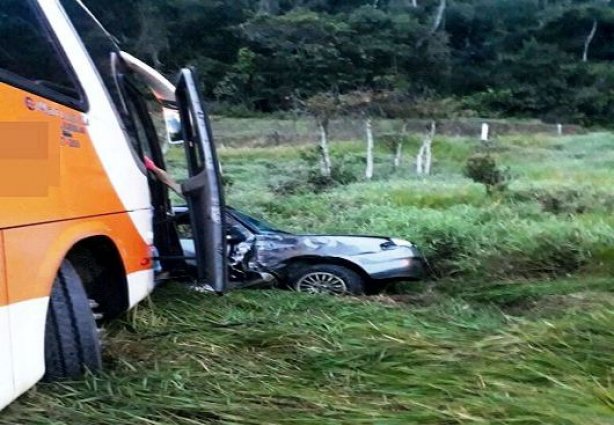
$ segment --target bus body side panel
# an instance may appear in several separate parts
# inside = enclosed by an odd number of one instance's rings
[[[0,408],[36,383],[44,373],[44,333],[50,290],[59,267],[69,250],[79,241],[89,237],[106,236],[114,243],[119,252],[128,280],[129,301],[132,306],[149,293],[154,285],[150,246],[153,242],[152,212],[146,171],[136,161],[120,122],[102,82],[77,35],[56,1],[38,1],[40,6],[61,43],[87,96],[90,108],[85,114],[4,83],[0,83],[0,201],[0,230],[3,240],[4,262],[0,269]]]
[[[35,384],[43,375],[45,370],[44,347],[44,334],[49,297],[43,297],[12,304],[8,306],[9,322],[9,331],[11,335],[11,343],[10,347],[13,360],[14,395],[19,396]]]
[[[12,356],[10,348],[11,346],[11,335],[9,329],[8,295],[7,291],[4,267],[3,233],[0,230],[0,410],[10,402],[14,397],[15,392],[13,375]]]
[[[153,280],[149,245],[145,243],[133,227],[132,220],[127,212],[111,215],[5,230],[6,278],[11,284],[8,289],[11,342],[15,386],[17,394],[21,394],[39,380],[44,373],[44,335],[49,295],[51,287],[61,263],[70,249],[79,241],[92,236],[106,236],[116,245],[123,260],[128,279],[136,288],[129,288],[131,302],[134,297],[134,292],[142,293],[140,289]]]
[[[3,314],[9,316],[13,338],[10,344],[12,351],[15,389],[17,395],[28,389],[44,374],[44,331],[49,292],[59,266],[66,254],[75,243],[87,237],[107,235],[113,240],[120,253],[127,274],[129,302],[132,307],[154,289],[149,247],[153,242],[152,211],[149,205],[146,175],[140,172],[123,135],[110,139],[103,129],[110,126],[107,120],[92,118],[66,107],[5,84],[0,83],[0,114],[4,122],[0,123],[0,138],[3,142],[0,158],[0,199],[2,203],[0,227],[5,229],[6,268],[9,306]],[[136,170],[138,178],[122,180],[122,185],[141,194],[130,200],[142,209],[128,212],[108,174],[115,173],[116,179],[129,174],[115,168],[120,161],[109,157],[117,154],[130,160],[125,166]],[[31,142],[33,158],[23,156],[19,149]],[[37,126],[44,127],[44,133],[31,135],[28,131]],[[110,165],[105,168],[95,142],[102,147],[104,158]]]
[[[151,214],[145,210],[151,210],[151,200],[146,172],[144,164],[138,165],[128,139],[121,124],[121,120],[114,107],[111,99],[85,47],[58,3],[39,1],[40,5],[62,44],[65,52],[70,61],[87,96],[90,108],[88,112],[89,123],[88,128],[89,136],[104,171],[123,207],[122,211],[128,211],[134,227],[148,244],[153,244],[153,226]],[[153,288],[153,279],[146,280],[147,273],[133,273],[128,276],[130,291],[130,301],[131,307],[150,293]]]
[[[0,138],[2,142],[0,149],[0,195],[2,203],[2,211],[0,215],[0,228],[9,228],[96,215],[121,212],[125,209],[99,158],[89,134],[88,117],[69,108],[0,82],[0,117]],[[108,144],[113,144],[113,140],[107,140]]]
[[[151,248],[154,243],[154,236],[152,228],[153,218],[153,209],[133,211],[128,214],[131,226],[136,228],[139,235],[145,235],[145,240],[148,251],[148,262],[138,254],[137,257],[140,261],[141,267],[133,269],[126,267],[129,293],[129,307],[131,308],[151,294],[155,287],[154,280],[152,252]],[[127,256],[130,249],[135,249],[131,246],[126,247]],[[147,267],[143,267],[142,264],[147,262]],[[120,252],[123,258],[124,254]]]
[[[38,2],[62,44],[65,52],[70,61],[87,96],[90,108],[88,112],[89,121],[88,132],[103,169],[123,207],[123,211],[128,211],[134,227],[148,244],[153,244],[153,225],[150,213],[144,211],[151,209],[151,198],[144,164],[138,165],[135,156],[112,101],[97,70],[78,35],[57,2]],[[131,273],[128,277],[130,292],[130,305],[133,306],[151,292],[154,283],[148,271]]]

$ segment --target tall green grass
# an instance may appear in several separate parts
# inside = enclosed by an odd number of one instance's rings
[[[82,382],[40,386],[0,416],[0,424],[194,424],[217,423],[252,424],[335,424],[339,423],[424,424],[612,424],[614,416],[614,356],[614,300],[612,280],[594,286],[603,292],[560,295],[549,302],[560,303],[582,297],[585,306],[592,300],[590,312],[571,308],[566,312],[529,317],[509,314],[496,303],[499,297],[492,289],[481,289],[482,302],[476,293],[466,298],[440,296],[425,302],[388,298],[368,300],[302,296],[284,292],[239,292],[223,298],[190,293],[175,284],[158,292],[149,306],[140,307],[124,324],[116,324],[109,342],[107,375],[88,377]],[[581,282],[568,281],[567,291],[582,290]],[[544,305],[550,298],[543,293],[539,299]]]
[[[434,141],[434,175],[424,179],[417,178],[412,169],[413,154],[418,150],[418,139],[406,142],[405,164],[398,170],[392,170],[392,156],[385,146],[379,146],[376,158],[376,181],[360,182],[321,193],[303,193],[281,196],[271,191],[268,182],[292,177],[311,165],[300,160],[300,150],[286,148],[225,150],[222,156],[228,173],[234,177],[235,186],[230,189],[230,200],[235,205],[297,232],[319,233],[323,232],[391,235],[415,241],[433,264],[436,277],[513,279],[584,272],[596,273],[609,272],[606,262],[612,261],[614,196],[609,189],[614,182],[614,170],[608,165],[614,158],[614,137],[606,132],[574,137],[504,136],[489,146],[503,165],[509,167],[514,178],[509,191],[500,196],[488,197],[482,187],[462,177],[463,162],[480,147],[478,142],[462,138],[439,138]],[[364,168],[362,143],[339,143],[333,146],[333,159],[351,164],[357,176],[361,176]]]

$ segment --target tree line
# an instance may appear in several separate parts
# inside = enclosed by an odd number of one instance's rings
[[[310,99],[319,96],[337,97],[360,93],[393,100],[378,110],[379,114],[391,117],[398,115],[430,118],[456,116],[527,117],[549,121],[608,126],[614,113],[614,71],[609,63],[614,56],[614,6],[608,0],[216,0],[85,0],[86,4],[125,48],[169,75],[186,64],[198,66],[206,95],[224,111],[235,115],[306,110]]]

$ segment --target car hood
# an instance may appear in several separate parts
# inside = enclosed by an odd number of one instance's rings
[[[256,237],[256,242],[258,246],[258,250],[264,257],[286,257],[284,258],[306,255],[311,255],[341,257],[347,257],[381,251],[382,244],[391,243],[391,239],[384,237],[360,236],[332,235],[306,235],[284,234],[261,234]]]
[[[309,243],[327,244],[328,245],[341,247],[346,246],[356,246],[360,251],[364,250],[368,252],[375,250],[379,251],[381,248],[381,244],[389,243],[393,240],[387,237],[375,236],[368,236],[362,235],[358,236],[354,235],[333,235],[311,234],[306,234],[304,235],[294,235],[302,238]]]

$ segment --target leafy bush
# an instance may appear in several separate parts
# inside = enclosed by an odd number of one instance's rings
[[[301,158],[305,163],[284,172],[292,174],[282,174],[268,184],[269,189],[274,193],[278,195],[291,195],[305,193],[320,193],[331,189],[338,186],[348,185],[357,181],[358,177],[353,163],[344,159],[335,159],[331,167],[331,176],[322,176],[319,167],[319,158],[310,154],[311,150],[301,153]],[[276,171],[281,171],[278,167]]]
[[[358,180],[356,174],[348,167],[343,166],[343,164],[336,164],[331,167],[331,175],[328,177],[324,176],[317,170],[310,170],[307,177],[307,182],[313,189],[314,193],[319,193],[337,186],[350,184]]]
[[[269,183],[268,186],[269,190],[275,194],[281,196],[293,195],[308,192],[308,186],[305,180],[299,177],[295,176],[285,176]]]
[[[504,191],[508,186],[510,178],[509,171],[499,168],[495,158],[489,154],[478,153],[469,157],[466,163],[464,171],[464,175],[476,182],[484,185],[488,194]]]

